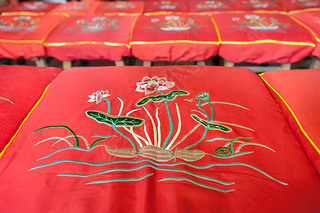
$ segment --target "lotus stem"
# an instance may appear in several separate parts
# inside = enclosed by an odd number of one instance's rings
[[[181,129],[181,117],[178,105],[176,102],[176,107],[178,118],[178,127],[177,131],[175,135],[169,144],[166,148],[166,149],[170,149],[172,145],[173,145],[180,133]]]
[[[233,146],[233,144],[236,140],[241,139],[251,139],[251,137],[247,138],[249,137],[238,137],[236,138],[232,140],[231,139],[230,146],[230,150],[232,154],[234,153]]]
[[[171,149],[170,147],[170,150],[174,149],[176,147],[181,143],[190,135],[199,127],[202,125],[200,124],[198,124],[186,134],[182,137],[182,139],[177,142]]]
[[[109,100],[104,97],[101,98],[106,101],[108,105],[108,109],[107,113],[109,116],[111,109],[111,104]]]
[[[198,105],[199,109],[203,111],[206,115],[207,119],[207,121],[210,121],[208,113],[207,114],[206,110],[203,109],[201,105],[201,100],[199,100]]]
[[[184,149],[188,149],[193,147],[197,145],[204,140],[205,137],[207,133],[208,129],[209,128],[205,127],[205,130],[200,140],[199,140],[195,143],[191,145],[184,148]]]
[[[136,145],[135,144],[132,140],[117,129],[115,125],[112,125],[112,127],[115,131],[128,140],[131,144],[134,150],[137,151]]]
[[[168,115],[170,126],[170,130],[168,135],[165,140],[163,145],[162,148],[165,149],[166,145],[167,147],[168,142],[171,137],[172,136],[174,127],[171,114],[170,109],[168,103],[168,102],[169,101],[165,100],[166,107]],[[156,89],[156,91],[162,94],[164,94],[164,93]]]
[[[212,122],[214,119],[215,114],[212,104],[211,105],[210,101],[206,101],[209,105],[212,112],[211,119]]]

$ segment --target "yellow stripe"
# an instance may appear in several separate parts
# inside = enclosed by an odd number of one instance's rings
[[[204,44],[214,44],[219,45],[219,42],[209,41],[199,41],[183,40],[169,40],[167,41],[151,41],[153,42],[138,41],[130,42],[130,45],[141,44],[156,44],[173,43],[187,43]]]
[[[281,14],[286,15],[289,13],[285,11],[276,11],[260,10],[256,10],[254,11],[213,11],[210,13],[215,14],[221,14],[236,13],[242,13],[246,14],[255,13],[260,13],[275,14]]]
[[[132,40],[133,32],[137,21],[139,18],[139,16],[137,16],[134,21],[131,27],[129,40],[129,44]]]
[[[19,15],[34,16],[45,15],[45,13],[43,12],[5,12],[0,15],[2,16],[10,16]]]
[[[85,41],[82,41],[78,42],[67,42],[51,43],[44,43],[44,46],[59,46],[74,45],[91,44],[100,44],[110,46],[125,46],[129,48],[130,48],[130,45],[125,44],[121,43],[104,42]]]
[[[158,12],[154,12],[144,13],[143,15],[147,16],[158,15],[169,15],[174,14],[178,15],[187,14],[187,12],[173,12],[162,11]]]
[[[286,106],[294,118],[298,125],[300,129],[304,135],[313,147],[317,152],[320,156],[320,151],[319,149],[308,135],[303,128],[298,119],[292,110],[281,95],[261,76],[263,75],[260,75],[261,79],[276,93]]]
[[[215,21],[211,15],[210,16],[211,19],[217,34],[218,40],[220,43],[222,41],[221,38],[219,30]]]
[[[290,10],[289,14],[292,14],[304,12],[319,11],[320,11],[320,8],[306,8],[308,9],[304,9],[291,11]]]
[[[141,14],[139,13],[128,13],[118,12],[120,13],[116,12],[107,12],[102,15],[109,16],[138,16]]]
[[[16,137],[22,126],[27,120],[30,116],[33,111],[38,105],[43,98],[46,92],[50,85],[50,83],[45,89],[39,100],[37,102],[33,107],[26,117],[21,124],[15,134],[11,139],[9,142],[4,148],[0,154],[0,158],[2,157],[6,150],[11,144],[15,137]]]
[[[288,16],[295,21],[303,27],[307,29],[314,37],[318,42],[319,40],[315,33],[307,26],[300,21],[294,17],[290,15]]]
[[[305,42],[294,42],[286,41],[270,40],[258,40],[254,41],[250,41],[246,42],[240,41],[221,41],[221,44],[237,44],[241,45],[254,44],[269,43],[273,43],[289,45],[302,45],[314,47],[317,46],[313,43]]]
[[[46,39],[53,30],[60,24],[66,21],[66,19],[64,19],[60,21],[53,26],[42,39],[41,41],[43,42],[41,43],[45,42]]]
[[[0,42],[4,42],[17,43],[42,43],[42,41],[40,40],[14,40],[4,39],[0,39]]]

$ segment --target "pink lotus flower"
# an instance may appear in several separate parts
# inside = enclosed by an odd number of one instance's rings
[[[151,94],[157,90],[162,91],[167,90],[173,87],[175,83],[173,82],[169,82],[165,77],[159,78],[156,76],[155,76],[151,78],[149,77],[144,77],[141,82],[136,83],[137,86],[136,91],[141,92],[145,92],[145,95]]]
[[[89,95],[90,100],[89,98],[88,102],[96,102],[96,104],[100,103],[102,99],[107,97],[110,96],[108,90],[104,91],[103,90],[95,92],[91,95]]]

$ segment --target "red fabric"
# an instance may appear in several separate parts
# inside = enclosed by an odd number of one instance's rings
[[[182,1],[177,0],[179,1],[147,1],[145,2],[144,13],[150,13],[169,12],[169,13],[176,12],[183,12],[181,13],[189,12],[188,6],[186,1]]]
[[[317,39],[316,47],[314,49],[312,53],[312,55],[317,56],[319,59],[320,57],[320,49],[319,45],[320,31],[320,27],[319,29],[320,23],[320,11],[309,11],[311,12],[300,13],[296,13],[292,15],[296,18],[309,28]]]
[[[59,68],[39,68],[27,66],[13,66],[0,65],[0,96],[9,99],[10,101],[0,98],[0,124],[1,128],[0,135],[0,150],[2,151],[7,144],[18,129],[20,125],[29,112],[39,99],[47,85],[63,70]]]
[[[48,56],[51,56],[63,61],[68,60],[85,59],[89,60],[94,59],[107,59],[116,61],[122,59],[122,57],[130,55],[129,45],[130,34],[133,22],[137,18],[134,16],[104,16],[75,16],[68,19],[53,30],[46,40],[46,51]],[[103,42],[108,42],[112,44],[103,44]],[[57,46],[50,46],[55,45]]]
[[[4,16],[0,17],[0,58],[11,58],[13,59],[22,57],[27,59],[33,57],[40,57],[45,55],[44,47],[42,43],[45,38],[56,25],[66,18],[62,16],[53,16],[49,15],[41,16],[21,16]]]
[[[287,10],[287,11],[304,10],[310,10],[308,9],[315,10],[319,10],[320,2],[320,1],[316,0],[279,0],[284,6]]]
[[[45,13],[49,12],[54,8],[61,4],[49,2],[36,1],[32,1],[30,2],[22,2],[8,10],[4,11],[7,13],[13,12],[15,13],[20,12],[24,12],[41,13]]]
[[[54,80],[40,103],[23,126],[0,160],[0,195],[2,212],[93,212],[173,212],[258,212],[267,213],[274,212],[291,213],[302,212],[317,213],[319,209],[320,183],[319,177],[269,92],[256,74],[246,69],[236,68],[184,66],[172,67],[119,67],[77,68],[64,71]],[[101,96],[110,101],[110,115],[115,116],[113,122],[124,121],[119,115],[124,116],[131,111],[131,117],[144,119],[151,143],[154,142],[153,125],[146,111],[147,109],[154,121],[156,132],[160,120],[161,145],[169,134],[170,128],[168,116],[169,108],[174,130],[169,139],[173,139],[178,130],[179,113],[181,121],[181,130],[176,139],[175,144],[179,141],[199,123],[190,116],[224,122],[232,131],[209,130],[205,135],[205,128],[202,124],[180,143],[175,153],[176,159],[167,160],[161,154],[165,161],[161,162],[148,158],[155,152],[145,153],[148,157],[142,157],[142,148],[138,148],[138,157],[134,151],[132,157],[118,157],[107,153],[103,144],[119,149],[124,147],[128,151],[133,150],[131,144],[120,132],[132,140],[136,146],[140,147],[134,138],[120,123],[116,123],[118,132],[108,125],[96,121],[86,115],[87,111],[96,110],[107,113],[109,104]],[[235,138],[240,136],[249,138],[234,142],[235,149],[242,143],[238,141],[257,143],[264,146],[249,145],[242,147],[240,153],[251,152],[251,154],[228,158],[213,157],[217,148],[227,146],[228,141],[219,140],[218,137]],[[204,138],[202,142],[187,150],[202,150],[208,154],[197,160],[186,162],[178,152],[200,140]],[[185,95],[178,95],[167,100],[167,106],[163,99],[150,101],[143,106],[136,106],[138,101],[149,96],[168,97],[169,93],[178,90],[190,93]],[[74,137],[45,139],[52,137],[66,137],[73,134],[64,127],[43,129],[36,132],[39,128],[56,125],[69,127],[79,138],[79,148],[75,147],[76,142]],[[101,137],[97,135],[110,137],[95,144],[96,148],[88,150],[83,137],[88,140],[89,145]],[[133,127],[133,131],[147,140],[143,126]],[[231,185],[223,185],[209,178],[215,178],[231,183]],[[223,192],[203,186],[210,186],[235,191]],[[216,116],[212,119],[212,111],[205,100],[211,101]],[[260,169],[277,180],[271,180],[254,168]],[[117,181],[102,183],[91,183],[98,180]],[[76,177],[77,174],[93,174],[89,176]],[[153,93],[145,94],[146,87]],[[98,96],[94,96],[96,91],[100,91]],[[66,139],[71,143],[72,147],[67,144]],[[216,141],[207,141],[215,137]],[[222,163],[205,167],[213,163]],[[190,178],[181,180],[173,178]],[[282,185],[278,180],[288,184]]]
[[[217,54],[219,45],[218,44],[218,38],[213,23],[208,15],[154,15],[150,16],[143,16],[139,17],[134,29],[131,46],[132,46],[132,54],[137,57],[143,60],[156,61],[197,61],[206,59]],[[148,42],[146,43],[136,43],[134,42]],[[169,41],[171,43],[165,43]],[[206,43],[200,43],[202,42],[208,42]]]
[[[100,2],[92,1],[94,2],[83,2],[73,1],[71,2],[67,2],[56,7],[51,11],[51,13],[56,14],[65,14],[69,16],[80,15],[92,15],[100,4]]]
[[[294,132],[300,141],[302,146],[306,152],[319,174],[320,174],[320,113],[319,106],[320,102],[319,93],[320,85],[319,87],[320,70],[292,70],[288,71],[278,71],[265,73],[262,77],[274,90],[270,89],[276,100],[287,119]],[[310,140],[303,134],[303,129],[310,139]],[[294,117],[295,116],[302,128],[300,128]],[[282,101],[286,101],[286,104]],[[292,111],[291,113],[289,107]]]
[[[140,1],[125,2],[121,1],[118,1],[114,2],[104,2],[100,4],[96,11],[96,14],[101,14],[116,13],[123,14],[121,13],[125,13],[134,14],[132,13],[138,14],[142,13],[143,8],[144,6],[144,2]]]
[[[263,11],[284,11],[284,8],[279,2],[270,0],[242,0],[244,1],[238,0],[240,1],[235,1],[233,2],[236,9],[236,10],[241,11],[252,11],[256,10]]]
[[[5,11],[11,8],[17,4],[18,4],[18,0],[7,0],[4,4],[0,4],[0,14]]]
[[[232,11],[236,10],[234,5],[234,1],[216,1],[198,0],[191,0],[187,1],[189,8],[190,12],[201,13],[205,12],[207,13],[219,11]]]
[[[287,15],[262,13],[247,14],[237,13],[231,14],[213,14],[212,16],[218,27],[222,41],[219,51],[220,56],[230,61],[237,63],[241,62],[264,63],[292,63],[300,60],[308,56],[312,51],[316,42],[315,39],[309,31]]]

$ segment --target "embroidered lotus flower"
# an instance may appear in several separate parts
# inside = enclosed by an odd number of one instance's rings
[[[100,103],[102,99],[107,97],[110,96],[108,90],[104,91],[103,90],[95,92],[91,95],[89,95],[90,100],[89,98],[88,102],[96,102],[96,104]]]
[[[165,77],[159,78],[156,76],[155,76],[151,78],[149,77],[144,77],[142,80],[142,82],[139,82],[135,85],[137,85],[136,91],[141,92],[145,92],[145,95],[151,94],[157,90],[162,91],[167,90],[173,87],[176,84],[173,82],[169,82]]]

